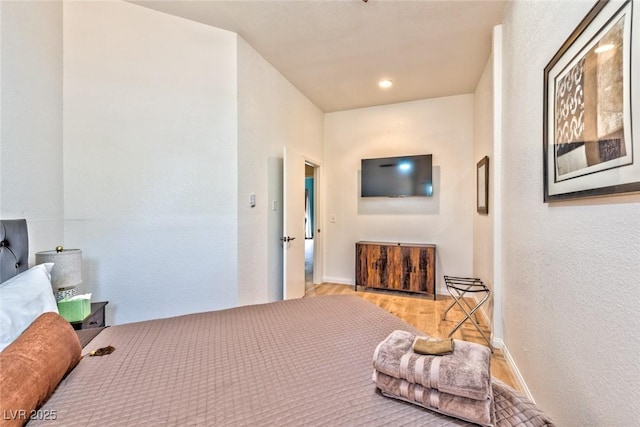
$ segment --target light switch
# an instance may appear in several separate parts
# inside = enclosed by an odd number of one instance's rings
[[[277,211],[277,207],[278,205],[277,200],[273,200],[272,203],[272,211]]]
[[[256,198],[255,193],[250,193],[249,204],[250,202],[250,207],[252,208],[256,206]]]
[[[332,223],[336,223],[336,214],[330,214],[330,222]]]

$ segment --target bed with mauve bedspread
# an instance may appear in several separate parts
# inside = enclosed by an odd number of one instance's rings
[[[356,296],[326,296],[285,301],[107,327],[84,347],[83,354],[110,345],[116,349],[113,353],[100,357],[84,357],[60,384],[41,410],[55,412],[55,420],[31,420],[29,426],[184,426],[307,426],[312,425],[345,426],[447,426],[472,424],[383,396],[372,381],[372,356],[377,345],[394,330],[420,331],[378,307]],[[550,425],[550,421],[537,407],[511,388],[496,380],[492,384],[497,426]]]

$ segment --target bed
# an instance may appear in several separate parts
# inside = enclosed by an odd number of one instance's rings
[[[418,331],[405,322],[357,296],[345,295],[306,298],[105,327],[82,348],[82,359],[59,383],[53,392],[28,422],[28,426],[145,426],[229,426],[260,425],[265,426],[338,425],[353,426],[404,425],[455,426],[474,425],[408,403],[383,396],[372,381],[372,355],[377,345],[394,330]],[[492,382],[496,426],[534,426],[553,425],[548,417],[526,398],[499,381]],[[107,346],[115,348],[112,353],[101,357],[89,357],[89,352]],[[5,235],[3,241],[13,241]],[[16,274],[15,266],[9,269]]]

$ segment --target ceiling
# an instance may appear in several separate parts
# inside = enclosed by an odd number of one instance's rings
[[[270,0],[252,1],[184,0],[132,0],[133,3],[237,33],[288,79],[296,87],[324,112],[330,112],[473,92],[490,55],[492,28],[501,22],[503,10],[507,0],[368,0]],[[383,90],[376,85],[381,78],[393,80],[392,88]]]

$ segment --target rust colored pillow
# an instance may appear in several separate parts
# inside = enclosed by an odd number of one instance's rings
[[[45,402],[65,375],[75,367],[81,358],[81,347],[76,333],[69,323],[56,313],[50,312],[41,315],[13,342],[0,353],[0,410],[4,415],[0,421],[1,426],[23,425],[27,422],[32,412]]]

